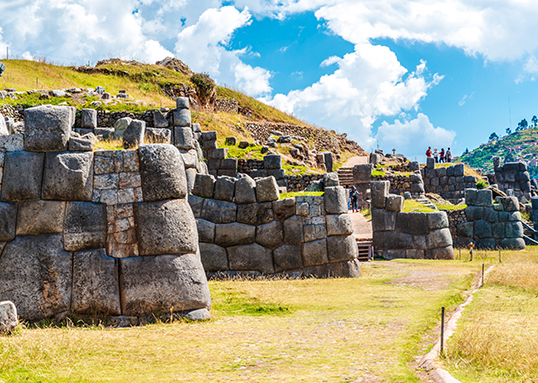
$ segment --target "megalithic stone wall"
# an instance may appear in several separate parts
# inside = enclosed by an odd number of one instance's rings
[[[519,249],[525,249],[525,242],[523,238],[523,227],[521,221],[521,215],[519,211],[519,203],[517,197],[498,197],[494,205],[492,198],[492,191],[488,189],[479,190],[473,189],[465,189],[465,198],[467,206],[465,210],[467,222],[458,225],[458,246],[465,247],[472,241],[478,249],[494,249],[498,248]]]
[[[353,277],[361,275],[358,257],[358,250],[353,234],[352,222],[347,212],[347,197],[344,189],[339,186],[325,188],[325,195],[321,197],[307,196],[279,200],[278,186],[273,176],[253,179],[248,176],[237,179],[226,177],[215,178],[210,175],[198,175],[193,192],[189,200],[197,221],[201,255],[205,270],[211,276],[216,274],[233,275],[240,274],[263,275],[280,274],[321,277],[332,276]]]
[[[434,193],[453,203],[461,203],[465,195],[464,190],[467,188],[472,188],[476,187],[476,180],[474,176],[464,174],[464,164],[457,164],[452,166],[435,168],[435,163],[434,158],[428,158],[426,167],[422,169],[425,190],[429,193]]]
[[[514,196],[518,197],[518,199],[525,203],[530,201],[532,196],[536,196],[537,190],[537,186],[536,181],[531,180],[530,176],[527,170],[527,165],[522,162],[511,162],[501,165],[501,157],[493,157],[494,169],[494,173],[488,174],[488,177],[490,184],[497,184],[498,188],[508,194],[508,190],[512,190]]]
[[[424,259],[453,259],[454,255],[448,219],[445,212],[426,213],[402,212],[404,200],[402,196],[393,195],[389,194],[390,183],[386,181],[376,181],[371,183],[371,207],[373,234],[374,250],[387,259],[401,258]]]
[[[154,315],[176,313],[206,318],[211,302],[206,277],[200,260],[196,222],[186,198],[187,186],[183,159],[177,148],[167,144],[143,145],[138,150],[122,151],[67,151],[74,117],[73,109],[66,107],[41,106],[26,110],[24,150],[3,152],[0,204],[0,301],[7,300],[14,302],[22,319],[32,321],[74,313],[78,315],[105,315],[122,318],[129,323],[136,323]]]

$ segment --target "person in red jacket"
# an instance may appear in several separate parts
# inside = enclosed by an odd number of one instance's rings
[[[439,154],[439,161],[440,163],[444,163],[445,161],[445,153],[444,148],[442,148]]]
[[[429,146],[426,152],[426,156],[429,158],[433,157],[432,156],[431,146],[430,148]]]

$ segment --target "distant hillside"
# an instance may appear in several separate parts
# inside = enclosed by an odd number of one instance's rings
[[[253,123],[263,126],[283,125],[282,130],[287,130],[285,126],[298,126],[306,130],[300,137],[307,138],[308,149],[329,150],[337,154],[336,166],[352,156],[366,154],[355,142],[347,140],[346,135],[341,135],[309,125],[292,116],[232,89],[216,86],[210,97],[206,97],[202,90],[204,84],[196,81],[191,70],[182,62],[176,59],[166,59],[154,65],[116,59],[102,60],[94,66],[67,67],[25,60],[3,60],[6,70],[0,81],[0,89],[16,89],[15,98],[0,99],[0,110],[7,105],[22,107],[43,104],[65,104],[74,106],[78,109],[86,107],[111,111],[126,110],[139,113],[149,109],[156,109],[161,107],[174,108],[176,96],[188,96],[191,100],[193,121],[201,124],[203,131],[216,130],[219,134],[219,144],[223,146],[225,137],[232,135],[241,140],[254,141],[254,134],[246,128]],[[79,89],[102,87],[113,96],[111,100],[102,100],[99,95],[89,96]],[[42,97],[42,92],[35,89],[49,91],[58,89],[69,91],[67,97]],[[235,154],[243,158],[255,158],[260,156],[260,152],[250,154],[250,149]],[[114,97],[122,90],[130,96],[125,100]],[[235,109],[231,111],[225,108],[229,101],[235,103]],[[278,147],[277,151],[286,156],[290,149]]]
[[[538,127],[532,127],[502,137],[496,140],[492,140],[465,154],[459,157],[459,161],[463,162],[474,168],[480,168],[485,173],[493,172],[493,157],[498,156],[502,158],[503,162],[524,161],[529,165],[528,169],[530,174],[534,178],[538,177],[538,168],[535,161],[538,157]]]

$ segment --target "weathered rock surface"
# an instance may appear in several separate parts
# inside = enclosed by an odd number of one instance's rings
[[[34,153],[22,151],[15,151],[13,152],[6,152],[5,158],[1,194],[1,200],[6,201],[37,200],[41,195],[41,188],[44,160],[44,153]]]
[[[345,190],[342,186],[338,186],[336,187],[329,187],[325,188],[325,193],[324,197],[325,209],[328,214],[340,214],[347,213],[347,209],[348,203]]]
[[[328,257],[330,261],[336,261],[347,260],[351,259],[356,258],[358,254],[358,250],[357,245],[355,239],[353,235],[340,235],[336,236],[329,236],[327,239]]]
[[[214,199],[226,201],[233,202],[234,198],[235,188],[235,179],[231,177],[224,176],[218,177],[215,184]]]
[[[278,200],[279,196],[279,192],[277,183],[274,177],[267,177],[263,178],[256,179],[256,192],[257,202],[269,202]]]
[[[141,174],[143,195],[145,201],[151,201],[164,200],[172,198],[184,198],[187,193],[187,185],[183,161],[179,150],[172,145],[166,144],[152,144],[150,145],[144,145],[139,148],[140,174]]]
[[[67,150],[67,146],[70,135],[71,129],[74,123],[74,108],[61,106],[44,105],[30,108],[24,110],[25,120],[25,151],[46,152],[63,151]]]
[[[93,152],[70,152],[54,153],[46,153],[45,167],[43,178],[42,195],[42,199],[47,200],[82,201],[91,201],[93,185]]]
[[[106,243],[107,227],[106,205],[87,202],[69,202],[66,207],[64,231],[64,243],[66,251],[78,251],[104,248]]]
[[[255,241],[256,227],[240,223],[234,222],[235,223],[221,224],[217,224],[215,230],[215,244],[226,247],[234,245],[238,245],[252,243]]]
[[[270,249],[264,247],[255,243],[254,244],[240,245],[227,248],[229,263],[229,268],[232,270],[236,270],[259,271],[266,274],[271,274],[275,272]]]
[[[14,330],[18,325],[18,320],[17,311],[16,307],[14,303],[10,301],[4,301],[0,303],[0,334],[5,334],[10,332]]]
[[[205,273],[200,260],[196,254],[185,254],[181,255],[170,255],[137,257],[120,260],[121,264],[121,274],[120,283],[124,298],[123,305],[123,315],[133,316],[148,315],[156,313],[163,313],[178,312],[197,309],[209,309],[211,305],[210,293]]]
[[[118,260],[107,256],[104,249],[82,252],[75,252],[73,258],[73,287],[71,307],[71,311],[76,313],[93,315],[97,314],[114,315],[121,315],[118,266]]]
[[[0,300],[11,300],[16,306],[20,317],[25,320],[34,321],[64,313],[69,311],[72,287],[72,255],[63,249],[62,235],[40,235],[38,236],[23,236],[17,237],[6,245],[0,259]]]
[[[25,201],[20,203],[17,222],[16,236],[29,235],[54,234],[63,233],[66,201],[46,201],[40,200],[38,201]]]
[[[146,125],[145,121],[136,120],[132,120],[124,131],[122,136],[123,138],[123,144],[124,148],[133,148],[144,144],[144,139],[145,135]]]
[[[236,181],[235,186],[235,202],[238,204],[247,204],[256,202],[256,193],[255,189],[256,187],[256,183],[250,176],[246,176]]]
[[[353,234],[353,226],[351,218],[348,214],[340,214],[338,215],[327,215],[326,217],[327,231],[328,235],[336,235]]]
[[[305,267],[323,264],[328,262],[327,239],[315,240],[317,241],[308,242],[303,244],[303,251],[304,263]]]
[[[201,260],[205,271],[208,272],[216,272],[226,270],[228,270],[228,258],[227,253],[225,248],[214,244],[201,242],[199,245],[200,247]]]
[[[273,248],[273,249],[282,245],[284,240],[282,223],[278,221],[274,221],[263,225],[257,226],[256,231],[256,242],[264,247]]]
[[[198,245],[198,234],[195,220],[187,200],[171,200],[141,203],[134,204],[134,209],[140,255],[158,255],[169,254],[196,253]]]
[[[237,205],[231,202],[221,201],[210,199],[204,200],[201,216],[201,218],[216,223],[228,223],[235,222],[237,217]]]
[[[196,219],[198,233],[200,242],[213,243],[215,242],[215,224],[209,221],[199,218]]]
[[[215,185],[216,180],[214,176],[206,174],[197,174],[196,177],[194,186],[193,190],[193,194],[200,197],[209,198],[213,198]]]
[[[14,239],[16,234],[17,214],[17,205],[12,203],[0,203],[0,241],[10,241]]]
[[[278,272],[301,269],[303,267],[302,260],[302,252],[301,245],[284,245],[275,249],[273,253],[274,255],[275,271]]]

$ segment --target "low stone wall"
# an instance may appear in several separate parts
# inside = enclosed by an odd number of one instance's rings
[[[240,173],[249,174],[249,176],[251,171],[264,169],[264,162],[263,160],[253,159],[238,159],[238,170]]]
[[[374,250],[387,259],[401,258],[424,259],[453,259],[454,255],[447,214],[445,212],[425,213],[401,212],[404,200],[402,196],[389,195],[389,181],[371,182],[371,192],[372,196],[371,207]]]
[[[453,166],[435,168],[435,162],[433,158],[428,158],[426,167],[422,169],[422,173],[424,184],[425,192],[438,194],[443,198],[453,203],[460,203],[465,195],[464,190],[467,188],[472,188],[476,187],[476,180],[474,176],[464,176],[464,164],[457,164]]]
[[[303,191],[308,188],[309,185],[313,182],[317,182],[323,179],[324,174],[307,174],[303,175],[286,175],[287,183],[288,184],[287,189],[288,192],[299,192]]]
[[[464,211],[468,222],[458,225],[458,245],[464,247],[473,241],[477,249],[494,249],[498,248],[517,249],[525,249],[525,242],[523,238],[523,227],[521,221],[521,215],[519,211],[519,203],[517,197],[497,197],[497,201],[493,205],[492,195],[492,191],[488,189],[479,190],[473,189],[465,189],[465,199],[468,206]]]
[[[199,256],[198,237],[194,217],[187,201],[187,178],[181,154],[175,146],[163,144],[143,145],[137,150],[92,152],[91,146],[79,146],[81,140],[71,135],[74,119],[74,108],[48,106],[25,109],[25,135],[22,144],[24,150],[6,151],[2,156],[0,208],[0,299],[14,302],[22,319],[33,321],[70,314],[121,317],[122,322],[137,323],[155,315],[175,313],[207,318],[211,302],[206,278]]]
[[[393,175],[377,176],[373,177],[373,181],[388,181],[390,184],[389,190],[390,194],[402,195],[406,192],[411,193],[412,197],[416,199],[424,195],[425,190],[421,174],[412,174],[408,176],[400,175]]]
[[[214,105],[214,109],[216,112],[220,111],[230,113],[238,113],[239,109],[239,105],[238,101],[231,99],[221,99],[217,98]]]
[[[278,200],[278,188],[274,177],[253,179],[247,176],[237,179],[207,175],[198,175],[194,189],[189,201],[197,221],[202,262],[210,277],[216,274],[233,275],[240,273],[255,275],[285,274],[295,276],[309,276],[322,277],[331,276],[354,277],[360,275],[360,266],[357,259],[358,251],[354,237],[351,219],[347,212],[347,199],[343,187],[326,187],[324,197],[308,196]]]
[[[453,241],[454,246],[458,246],[458,226],[463,223],[467,222],[467,220],[464,209],[457,210],[441,210],[446,212],[448,218],[450,231]]]
[[[496,184],[500,190],[508,194],[508,190],[512,190],[514,196],[518,197],[521,202],[525,203],[530,201],[532,196],[536,196],[536,189],[531,182],[530,175],[527,170],[527,165],[522,162],[512,162],[501,165],[501,157],[494,157],[494,173],[488,175],[488,177],[490,184]]]

